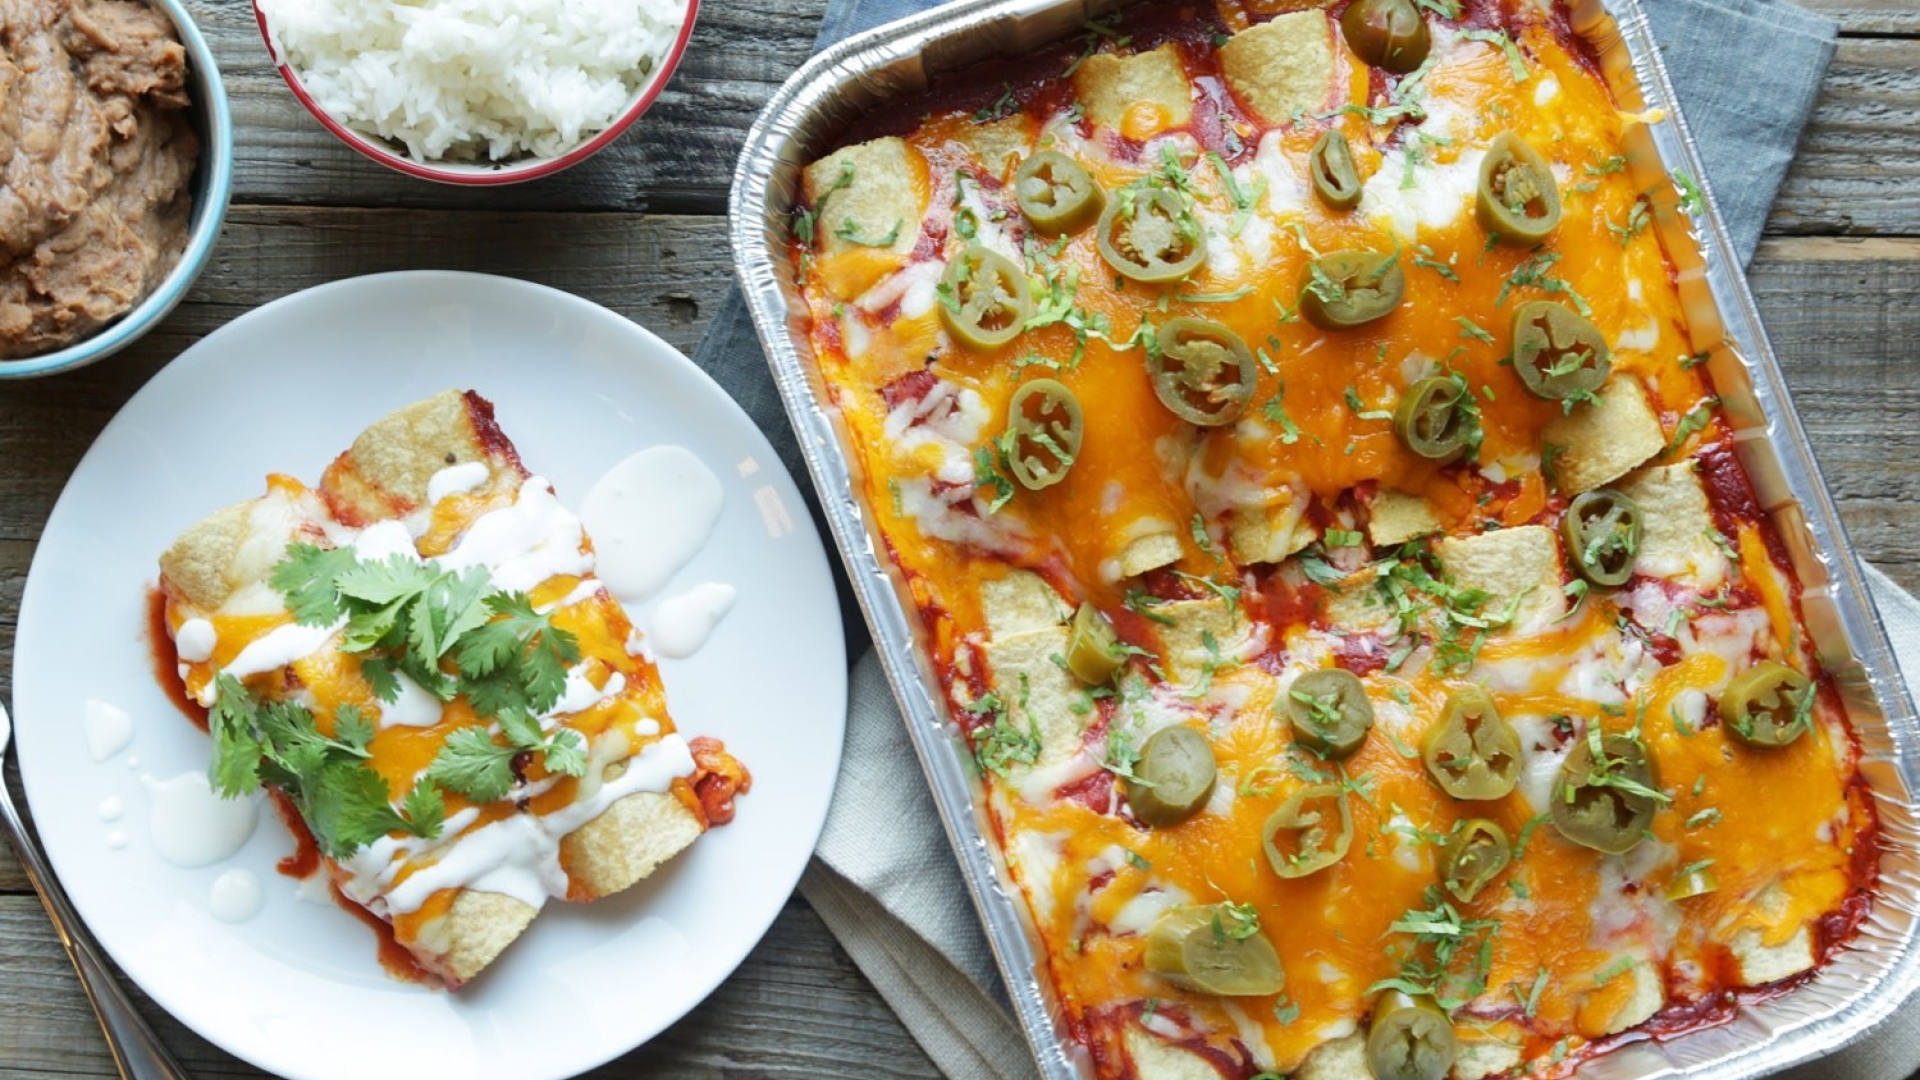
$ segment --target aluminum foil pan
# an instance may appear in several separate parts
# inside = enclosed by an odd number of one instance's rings
[[[1853,941],[1816,974],[1784,995],[1742,1006],[1729,1023],[1662,1039],[1625,1042],[1581,1066],[1581,1075],[1606,1080],[1684,1075],[1702,1080],[1760,1076],[1826,1054],[1886,1019],[1920,984],[1920,723],[1783,379],[1638,0],[1570,0],[1573,27],[1593,45],[1620,108],[1646,117],[1625,131],[1628,166],[1641,187],[1655,190],[1654,224],[1676,271],[1696,350],[1705,353],[1753,487],[1784,540],[1802,587],[1807,630],[1844,703],[1862,747],[1861,772],[1876,794],[1883,850],[1875,902]],[[947,716],[915,606],[884,551],[876,523],[854,493],[862,488],[848,433],[828,397],[809,344],[805,313],[783,245],[803,166],[831,147],[831,139],[875,104],[925,90],[935,78],[992,57],[1014,56],[1079,35],[1086,20],[1125,5],[1099,0],[963,0],[853,37],[813,58],[778,90],[748,135],[732,187],[730,233],[740,282],[824,509],[1026,1036],[1045,1080],[1081,1080],[1093,1074],[1087,1057],[1065,1028],[1028,913],[996,844],[964,737]],[[1705,196],[1700,206],[1681,208],[1666,175],[1695,177]]]

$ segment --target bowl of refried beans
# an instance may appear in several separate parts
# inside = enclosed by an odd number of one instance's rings
[[[179,0],[3,0],[0,4],[0,379],[45,375],[86,365],[118,351],[160,322],[180,301],[203,265],[221,229],[232,186],[231,120],[220,76],[210,50]]]

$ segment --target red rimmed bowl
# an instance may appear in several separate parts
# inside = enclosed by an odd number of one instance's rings
[[[518,183],[551,175],[579,163],[613,142],[650,107],[679,64],[695,25],[700,0],[685,0],[682,21],[650,72],[640,82],[621,110],[602,128],[582,136],[575,144],[556,154],[522,156],[503,161],[428,159],[414,156],[402,142],[359,129],[321,105],[303,83],[301,74],[289,64],[268,24],[268,17],[256,0],[252,7],[261,36],[282,78],[302,105],[326,128],[348,146],[376,162],[403,173],[436,182],[466,186],[488,186]]]

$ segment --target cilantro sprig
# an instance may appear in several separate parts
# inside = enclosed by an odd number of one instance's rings
[[[217,696],[209,715],[209,730],[216,748],[210,778],[216,790],[225,797],[241,797],[270,785],[284,792],[294,803],[323,853],[340,858],[394,831],[430,838],[438,836],[445,819],[444,799],[432,782],[417,782],[396,809],[387,781],[366,763],[374,726],[350,705],[334,711],[329,732],[322,730],[313,712],[294,702],[259,703],[234,676],[223,673],[216,678]]]
[[[535,608],[526,594],[496,589],[484,567],[455,568],[397,553],[383,560],[363,560],[351,549],[292,544],[268,577],[299,625],[340,627],[340,650],[361,657],[361,670],[378,700],[389,705],[400,701],[403,677],[444,703],[463,695],[486,725],[469,725],[453,733],[397,808],[387,782],[366,761],[375,726],[350,705],[336,710],[325,730],[310,710],[291,702],[261,702],[233,677],[221,675],[210,724],[216,747],[211,777],[222,794],[235,797],[271,785],[291,797],[324,852],[338,858],[396,830],[426,837],[437,835],[445,819],[444,792],[487,803],[507,796],[519,776],[513,764],[522,754],[539,754],[548,773],[578,776],[585,772],[585,741],[578,731],[541,722],[565,694],[569,667],[581,657],[576,638]]]

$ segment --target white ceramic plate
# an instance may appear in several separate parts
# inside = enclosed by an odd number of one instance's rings
[[[571,295],[507,279],[452,273],[405,273],[354,279],[298,293],[243,316],[191,348],[146,385],[105,429],[70,480],[38,545],[21,606],[13,681],[22,776],[40,834],[81,915],[131,978],[183,1023],[243,1059],[295,1080],[363,1080],[375,1076],[535,1080],[569,1076],[626,1052],[679,1018],[729,975],[772,923],[802,872],[824,821],[841,751],[847,685],[838,610],[822,546],[796,488],[760,433],[720,388],[671,347],[620,316]],[[293,845],[269,808],[246,847],[229,862],[187,871],[161,860],[148,836],[149,800],[140,780],[205,770],[210,743],[167,698],[157,678],[144,623],[158,555],[181,530],[215,508],[258,495],[269,470],[313,480],[370,420],[447,387],[472,388],[491,400],[530,471],[548,478],[575,509],[604,470],[648,445],[679,444],[697,453],[722,480],[726,503],[712,541],[658,596],[712,580],[736,585],[739,599],[699,653],[661,664],[675,719],[684,732],[721,737],[755,775],[735,819],[627,893],[590,905],[553,904],[487,974],[456,995],[395,981],[382,971],[371,931],[336,905],[305,902],[274,865]],[[208,903],[213,880],[235,866],[255,872],[267,890],[263,911],[241,924],[216,920]],[[132,744],[103,763],[92,760],[82,722],[87,699],[109,701],[133,714]],[[124,817],[102,820],[109,799],[124,803]]]

